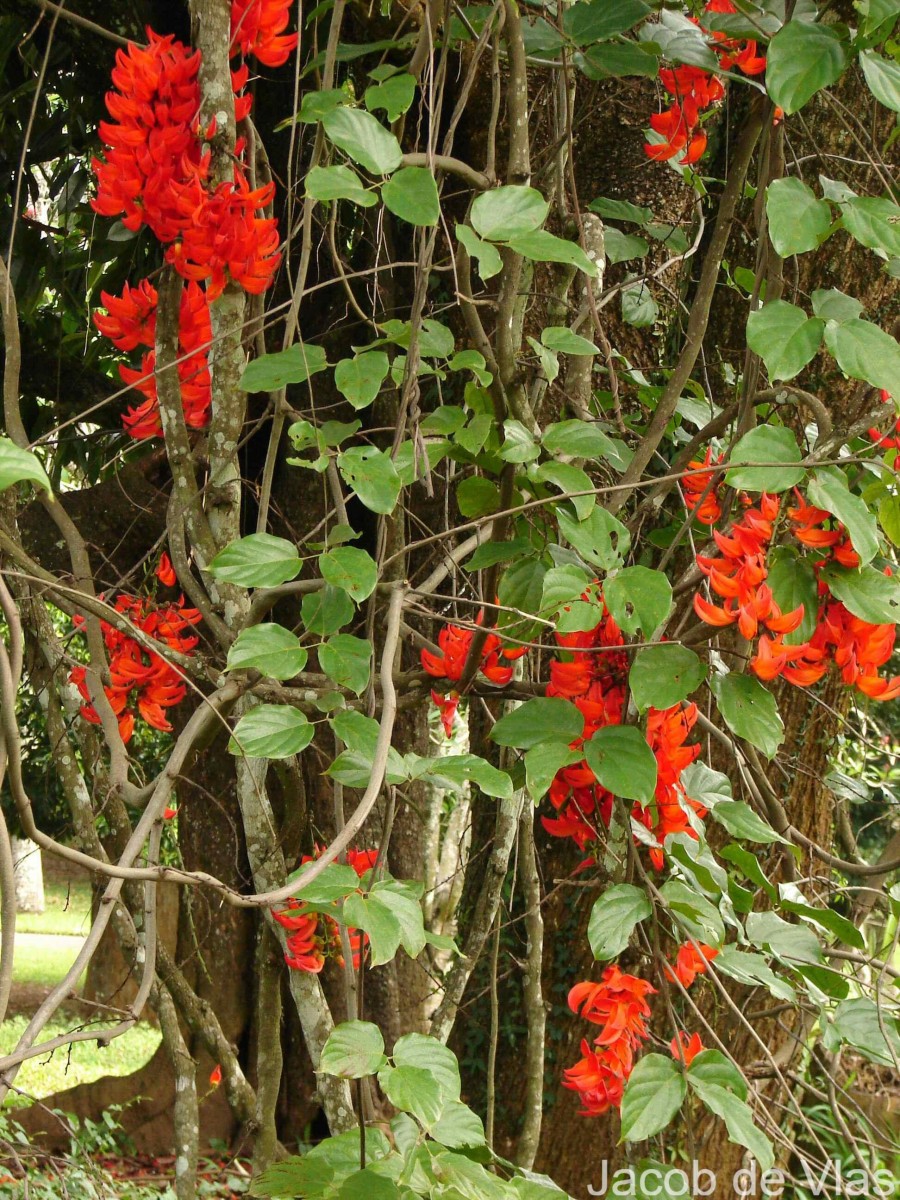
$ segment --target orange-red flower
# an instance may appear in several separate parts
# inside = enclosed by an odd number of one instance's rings
[[[689,1066],[695,1057],[705,1049],[699,1034],[695,1033],[688,1037],[685,1032],[679,1031],[671,1041],[669,1047],[672,1057],[682,1062],[685,1067]]]
[[[633,1069],[634,1052],[649,1035],[646,1020],[651,1014],[647,996],[656,992],[650,983],[635,976],[621,972],[616,965],[605,968],[600,982],[580,982],[569,991],[568,1006],[583,1018],[601,1027],[591,1046],[586,1039],[582,1041],[583,1058],[563,1073],[564,1086],[579,1093],[583,1115],[598,1116],[621,1103],[625,1083]]]
[[[666,965],[665,972],[666,976],[670,981],[678,980],[684,988],[689,988],[695,980],[696,976],[707,972],[709,963],[719,954],[718,950],[703,943],[688,942],[681,946],[677,953],[674,969]]]
[[[297,44],[298,34],[285,35],[293,0],[232,0],[231,13],[232,53],[254,54],[265,66],[276,67],[283,65]]]
[[[177,581],[177,577],[169,556],[167,552],[163,552],[161,556],[155,573],[160,582],[167,587],[174,587]]]
[[[447,623],[439,632],[438,642],[441,653],[436,654],[426,648],[421,649],[420,656],[422,667],[431,677],[457,682],[461,678],[475,631]],[[526,647],[503,644],[496,634],[488,634],[483,647],[480,674],[495,685],[504,686],[512,680],[513,670],[512,666],[501,665],[501,660],[508,663],[521,657],[525,652]],[[441,712],[441,720],[447,736],[451,735],[454,721],[460,698],[459,693],[453,688],[444,693],[434,688],[431,693],[432,699]],[[484,611],[479,611],[475,623],[481,625],[484,618]]]
[[[703,470],[713,465],[712,448],[708,447],[704,460],[693,460],[688,463],[688,469],[691,473],[686,475],[682,481],[682,485],[686,507],[700,523],[711,526],[717,523],[723,513],[718,495],[720,483],[712,483],[716,477],[714,470]]]
[[[161,654],[147,650],[133,638],[101,620],[101,629],[109,658],[109,684],[104,687],[104,692],[117,719],[123,741],[129,741],[134,729],[135,710],[147,724],[163,732],[172,732],[172,727],[166,716],[166,710],[178,704],[186,693],[186,686],[179,672]],[[159,607],[142,598],[121,594],[113,606],[146,634],[181,654],[190,654],[200,640],[189,630],[201,620],[199,610],[185,608],[183,596],[176,604]],[[83,718],[96,725],[101,721],[92,702],[85,666],[75,666],[70,673],[69,679],[78,689],[84,701],[80,711]],[[84,620],[77,616],[74,623],[80,627]]]

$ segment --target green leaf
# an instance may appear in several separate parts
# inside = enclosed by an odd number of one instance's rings
[[[804,612],[801,624],[794,633],[785,635],[784,641],[790,645],[803,643],[809,639],[815,631],[818,611],[817,577],[811,562],[805,557],[801,557],[793,547],[778,547],[769,554],[767,583],[782,613],[791,612],[802,604]]]
[[[381,188],[382,198],[387,208],[397,216],[411,224],[418,226],[435,226],[440,218],[440,201],[436,182],[430,170],[424,167],[410,166],[397,171]]]
[[[589,918],[588,937],[595,960],[607,960],[617,957],[627,946],[635,926],[652,914],[652,906],[645,891],[632,885],[623,883],[610,887],[595,901]]]
[[[241,389],[248,392],[276,391],[290,384],[302,384],[314,375],[326,369],[328,365],[325,350],[320,346],[298,342],[285,350],[275,353],[262,355],[250,362],[244,369],[240,382]]]
[[[371,351],[340,360],[335,366],[335,384],[338,390],[356,410],[370,406],[377,397],[390,368],[390,359],[384,351]]]
[[[866,945],[863,935],[853,922],[831,907],[818,907],[808,903],[799,888],[790,883],[779,884],[779,906],[782,911],[801,916],[807,922],[832,935],[845,944],[861,951],[865,951]]]
[[[900,546],[900,496],[892,494],[883,498],[878,505],[878,519],[880,527],[894,546]]]
[[[621,307],[623,320],[637,329],[651,326],[657,321],[659,314],[659,309],[651,290],[644,281],[634,281],[623,286],[621,292]]]
[[[340,474],[351,490],[369,510],[382,514],[390,514],[396,506],[402,487],[402,482],[389,453],[373,446],[350,447],[338,456],[337,463]]]
[[[749,913],[746,920],[746,934],[756,946],[766,946],[780,959],[793,963],[817,964],[823,962],[823,954],[817,937],[807,926],[787,923],[773,911]]]
[[[731,1091],[741,1100],[746,1100],[749,1093],[747,1082],[739,1069],[722,1053],[712,1048],[699,1053],[687,1068],[688,1083],[696,1082],[716,1085]]]
[[[326,167],[313,167],[305,177],[306,194],[313,199],[322,202],[346,199],[362,207],[370,207],[378,203],[377,194],[364,186],[362,182],[352,169],[343,164]]]
[[[535,482],[548,482],[557,486],[570,501],[579,520],[587,519],[597,502],[593,493],[594,485],[586,472],[570,464],[555,462],[543,463],[536,471],[534,476]]]
[[[749,347],[763,359],[771,379],[791,380],[812,360],[820,346],[826,325],[819,317],[808,318],[801,308],[780,300],[776,300],[751,313],[747,323],[747,339]]]
[[[634,701],[640,711],[645,711],[649,708],[666,709],[688,698],[706,678],[707,668],[695,653],[686,647],[676,644],[667,644],[640,649],[633,661],[629,675],[629,684]]]
[[[582,46],[608,39],[625,32],[649,14],[650,8],[641,0],[579,0],[564,12],[563,30],[577,45]]]
[[[560,607],[579,600],[590,585],[591,579],[584,570],[574,565],[566,565],[549,569],[544,576],[539,611],[543,614],[554,614]]]
[[[895,576],[888,577],[875,568],[868,566],[858,569],[848,569],[833,565],[826,568],[821,574],[833,595],[855,616],[873,624],[900,624],[900,579]]]
[[[266,623],[244,629],[229,649],[227,659],[227,670],[254,668],[269,678],[283,680],[292,678],[304,669],[308,655],[296,634],[278,624]]]
[[[336,634],[318,648],[319,665],[324,673],[338,686],[346,687],[359,696],[368,685],[370,672],[371,646],[369,642],[348,634]]]
[[[483,1146],[485,1142],[484,1127],[480,1117],[466,1105],[457,1100],[452,1100],[444,1106],[440,1118],[429,1131],[432,1138],[441,1145],[454,1149]]]
[[[832,211],[827,201],[817,199],[811,188],[796,177],[787,177],[773,181],[767,189],[766,209],[769,235],[776,252],[783,258],[816,249],[828,236],[832,223]]]
[[[320,91],[307,91],[302,98],[298,119],[301,123],[314,124],[320,121],[325,114],[335,108],[350,103],[350,97],[347,91],[342,88],[324,89]]]
[[[629,222],[642,226],[653,220],[653,213],[651,209],[646,207],[640,207],[627,201],[598,197],[587,206],[589,210],[609,219]],[[605,230],[607,236],[610,230]]]
[[[771,100],[788,114],[794,113],[803,107],[816,92],[833,84],[848,66],[848,54],[839,32],[831,26],[795,19],[782,27],[769,44],[767,58],[766,87]]]
[[[498,798],[511,798],[513,794],[513,786],[509,775],[478,756],[470,754],[461,755],[443,755],[429,760],[428,775],[435,779],[438,786],[460,787],[469,782],[473,783],[486,795]]]
[[[543,345],[554,352],[578,356],[592,356],[599,353],[598,347],[592,342],[564,326],[550,326],[542,329],[540,341]]]
[[[824,467],[817,470],[810,478],[807,489],[807,493],[810,503],[831,513],[844,524],[863,566],[870,562],[880,549],[876,518],[862,498],[850,492],[846,477],[840,469],[832,467]]]
[[[775,998],[792,1002],[796,1002],[796,993],[792,986],[773,972],[762,955],[739,950],[731,945],[722,947],[715,961],[715,969],[748,986],[761,986],[766,988]]]
[[[657,1134],[666,1127],[682,1106],[687,1088],[685,1077],[677,1064],[670,1058],[651,1053],[643,1055],[637,1063],[628,1081],[621,1106],[621,1136],[623,1141],[642,1141]]]
[[[864,50],[860,55],[860,60],[867,84],[876,98],[887,107],[900,112],[900,64],[878,54],[873,50]]]
[[[900,256],[900,207],[892,201],[883,197],[854,197],[841,204],[842,223],[849,233],[862,245],[880,252],[889,257]]]
[[[375,588],[377,581],[377,566],[367,552],[354,547],[342,546],[321,555],[318,561],[321,574],[327,582],[347,592],[352,599],[358,603],[367,598]]]
[[[526,339],[539,360],[541,368],[548,382],[553,383],[559,375],[560,366],[557,354],[549,350],[528,334]]]
[[[534,261],[561,263],[575,266],[593,278],[598,275],[598,266],[576,242],[561,238],[545,230],[535,229],[509,238],[507,243],[514,252]]]
[[[443,1106],[441,1086],[426,1067],[401,1066],[395,1067],[386,1066],[379,1073],[379,1084],[390,1102],[398,1109],[411,1113],[427,1130],[439,1120]]]
[[[884,1005],[879,1019],[878,1006],[866,996],[846,1000],[839,1005],[834,1013],[833,1024],[841,1039],[875,1063],[893,1068],[900,1057],[900,1034],[898,1030],[896,1013],[892,1014]]]
[[[231,753],[256,758],[281,759],[299,753],[309,745],[314,733],[314,728],[303,713],[288,705],[262,704],[256,706],[242,716],[235,727],[228,747]]]
[[[773,758],[784,737],[784,728],[774,696],[756,679],[746,675],[731,673],[711,677],[710,686],[716,698],[719,710],[730,730],[761,750],[767,758]]]
[[[390,907],[377,898],[354,893],[347,897],[342,908],[342,922],[349,927],[363,930],[369,936],[369,952],[371,964],[377,966],[392,961],[401,943],[401,926]]]
[[[773,1148],[769,1140],[753,1122],[752,1113],[746,1102],[723,1087],[692,1076],[688,1072],[688,1079],[693,1090],[706,1107],[725,1122],[730,1142],[746,1147],[755,1157],[763,1171],[769,1171],[773,1166],[775,1161]]]
[[[855,318],[836,325],[829,324],[826,328],[825,337],[826,344],[845,374],[852,378],[862,380],[887,391],[891,396],[900,397],[900,347],[895,339],[871,322]]]
[[[640,628],[646,640],[650,640],[669,615],[672,607],[672,586],[663,572],[638,565],[622,569],[604,583],[604,599],[613,618],[624,633],[635,634]]]
[[[502,260],[499,252],[495,246],[488,242],[482,241],[472,229],[465,225],[456,225],[455,230],[457,239],[471,257],[478,259],[478,272],[482,279],[486,280],[498,274],[502,268]]]
[[[352,1173],[344,1179],[337,1191],[331,1193],[335,1200],[403,1200],[403,1196],[396,1183],[392,1179],[372,1168],[366,1167]]]
[[[376,883],[369,894],[368,899],[370,903],[377,902],[389,910],[399,925],[401,944],[409,957],[415,959],[425,947],[426,940],[421,902],[421,886],[412,882],[387,878]]]
[[[586,77],[593,80],[601,80],[613,77],[636,76],[652,78],[657,75],[659,68],[659,52],[654,43],[637,43],[625,40],[621,42],[597,44],[573,54],[573,62]]]
[[[357,163],[374,175],[388,175],[399,167],[402,160],[402,150],[395,136],[368,112],[348,107],[341,107],[324,114],[322,125],[329,139]]]
[[[583,716],[572,702],[558,698],[532,698],[502,717],[494,724],[490,737],[498,745],[523,749],[529,749],[544,742],[573,742],[582,735],[584,724]]]
[[[813,310],[816,316],[826,321],[834,321],[841,322],[859,317],[863,310],[863,306],[856,298],[836,289],[817,289],[812,292],[811,298]]]
[[[564,454],[575,458],[594,459],[603,459],[614,449],[613,444],[608,436],[597,426],[585,421],[577,420],[566,420],[548,426],[543,437],[543,444],[546,451],[552,454]]]
[[[632,726],[607,726],[600,729],[583,746],[584,757],[600,784],[615,795],[627,799],[648,803],[654,799],[658,772],[657,761],[642,732]]]
[[[743,801],[723,800],[716,804],[712,811],[713,818],[725,827],[733,836],[759,843],[768,843],[781,842],[786,844],[786,839],[780,835],[765,821],[761,818]]]
[[[524,463],[532,461],[540,456],[540,450],[531,433],[524,424],[516,420],[508,420],[503,423],[504,441],[500,450],[500,456],[504,461],[516,463]]]
[[[539,228],[547,216],[549,205],[540,192],[533,188],[519,185],[506,185],[482,193],[473,200],[470,216],[472,226],[481,237],[493,241],[505,241],[515,236],[527,233]]]
[[[391,76],[382,82],[369,86],[364,93],[364,103],[370,111],[385,110],[388,121],[392,124],[409,109],[414,98],[416,86],[416,79],[408,73],[402,72]]]
[[[696,941],[706,943],[718,947],[725,939],[725,928],[722,918],[717,908],[699,892],[695,886],[690,886],[678,879],[671,878],[660,888],[660,895],[666,907],[675,917],[677,925]]]
[[[604,250],[608,264],[614,264],[636,258],[641,258],[647,253],[648,245],[646,239],[633,235],[627,235],[614,228],[607,228],[604,232]]]
[[[626,527],[605,509],[596,506],[585,521],[576,521],[561,509],[556,511],[560,532],[584,560],[608,572],[621,566],[630,546],[630,535]]]
[[[375,1024],[364,1021],[349,1021],[336,1026],[329,1036],[322,1052],[319,1069],[322,1073],[343,1078],[359,1078],[375,1074],[385,1062],[383,1037]]]
[[[52,489],[49,480],[39,459],[33,452],[21,448],[5,437],[0,437],[0,492],[20,482],[29,481],[44,489],[48,494],[52,495]]]
[[[305,886],[299,887],[294,893],[294,897],[314,906],[325,907],[342,900],[352,892],[357,891],[359,887],[359,878],[353,868],[346,864],[332,862],[327,865],[318,876]],[[294,874],[292,880],[298,883],[314,864],[310,863],[303,864]]]
[[[863,17],[863,31],[866,36],[880,29],[883,24],[889,21],[893,23],[900,13],[900,0],[857,0],[855,6]],[[884,30],[886,35],[890,30]]]
[[[682,781],[686,794],[710,810],[722,800],[732,800],[732,786],[727,776],[710,768],[704,762],[698,761],[689,765],[682,773]]]
[[[524,555],[528,555],[533,549],[528,538],[520,537],[507,542],[486,542],[476,549],[470,557],[463,564],[464,569],[470,572],[484,569],[494,564],[519,559]]]
[[[439,1083],[446,1101],[458,1101],[461,1093],[461,1085],[459,1068],[456,1056],[448,1047],[433,1037],[418,1033],[410,1033],[401,1037],[395,1044],[392,1057],[397,1066],[421,1067],[428,1069]]]
[[[498,510],[500,506],[500,496],[498,487],[494,482],[481,476],[471,476],[463,479],[457,486],[456,496],[458,509],[463,517],[469,518],[486,515]]]
[[[296,577],[300,572],[302,564],[294,544],[285,539],[265,533],[250,534],[230,544],[217,554],[210,565],[210,571],[217,579],[245,587],[276,587]]]
[[[527,750],[524,755],[526,788],[531,799],[537,804],[547,792],[554,778],[561,768],[579,762],[581,757],[580,752],[571,750],[565,741],[550,741],[540,743]]]
[[[754,491],[781,492],[796,486],[805,476],[805,468],[793,465],[800,463],[802,455],[793,432],[784,426],[760,425],[741,437],[731,453],[731,465],[726,475],[726,482],[732,487]],[[772,463],[772,467],[752,467],[739,465],[746,463]]]
[[[351,621],[355,614],[355,609],[347,593],[342,589],[326,583],[324,587],[304,596],[301,605],[301,617],[306,628],[309,632],[324,636],[332,635]]]

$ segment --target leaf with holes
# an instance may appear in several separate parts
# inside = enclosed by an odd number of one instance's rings
[[[374,561],[366,551],[353,547],[342,546],[321,555],[318,561],[320,571],[325,581],[343,590],[358,603],[367,598],[375,588],[377,581],[377,567]]]

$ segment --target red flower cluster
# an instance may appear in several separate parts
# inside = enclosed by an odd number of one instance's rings
[[[436,655],[424,647],[420,653],[422,667],[431,677],[457,682],[461,677],[474,635],[474,630],[447,624],[439,631],[438,642],[442,654]],[[489,681],[500,686],[508,684],[513,676],[513,667],[501,664],[501,660],[506,663],[518,659],[525,653],[526,647],[504,645],[496,634],[488,634],[484,644],[479,672]],[[454,720],[460,697],[454,688],[444,693],[434,688],[431,693],[432,699],[441,712],[441,719],[446,735],[451,737]],[[483,610],[478,612],[475,624],[481,625],[484,618]]]
[[[284,31],[288,23],[292,0],[232,0],[231,13],[232,53],[254,54],[262,64],[275,68],[284,64],[297,44],[298,34],[285,35]]]
[[[148,347],[137,370],[120,363],[119,370],[121,380],[145,396],[145,401],[135,409],[130,409],[123,419],[126,430],[136,440],[162,435],[155,375],[155,339],[157,291],[148,280],[143,280],[136,288],[126,284],[121,298],[102,291],[101,296],[108,315],[95,314],[94,321],[99,331],[123,351],[132,351],[138,346]],[[208,299],[202,288],[192,280],[182,291],[179,318],[179,359],[177,368],[186,425],[197,430],[208,423],[211,404],[211,381],[208,365],[208,351],[212,338]]]
[[[602,620],[590,631],[555,635],[558,645],[572,657],[551,662],[547,696],[572,700],[584,717],[583,735],[571,746],[576,751],[602,727],[621,724],[624,711],[629,664],[621,631],[604,606]],[[696,705],[674,706],[666,710],[648,710],[647,740],[657,759],[658,773],[654,812],[636,802],[631,817],[653,831],[660,844],[670,834],[682,832],[695,836],[689,822],[688,808],[702,816],[706,810],[686,796],[680,781],[681,772],[700,754],[700,747],[684,745],[697,718]],[[559,816],[542,818],[543,827],[553,836],[572,838],[581,851],[601,840],[601,827],[609,827],[614,796],[598,783],[588,763],[584,760],[559,770],[549,789],[549,799]],[[657,870],[663,866],[663,852],[655,847],[649,853]]]
[[[160,655],[143,647],[133,638],[101,620],[101,628],[109,659],[110,684],[104,686],[104,691],[118,722],[123,741],[128,742],[132,736],[136,714],[154,728],[164,732],[173,731],[165,712],[185,698],[186,686],[179,672]],[[184,607],[184,596],[172,605],[156,606],[149,598],[132,596],[122,593],[117,598],[113,607],[149,636],[181,654],[190,654],[200,639],[189,630],[200,621],[200,611]],[[69,679],[78,689],[85,702],[80,711],[85,720],[98,725],[100,719],[93,705],[87,684],[85,667],[80,665],[72,669]],[[84,624],[83,618],[75,616],[76,627]]]
[[[206,143],[215,135],[215,119],[204,130],[200,128],[199,54],[170,36],[161,37],[148,29],[148,46],[131,44],[118,52],[106,103],[112,121],[99,123],[106,154],[91,161],[99,185],[91,206],[103,216],[118,217],[133,232],[146,224],[166,249],[165,258],[190,283],[181,307],[181,354],[187,356],[179,367],[187,424],[199,428],[208,421],[209,381],[206,352],[210,339],[207,303],[216,299],[231,280],[255,295],[270,287],[280,260],[277,221],[257,214],[272,202],[274,184],[252,189],[240,160],[246,147],[242,138],[236,142],[232,179],[216,184],[210,177],[211,155]],[[153,319],[157,294],[146,281],[117,301],[103,294],[109,315],[96,323],[121,349],[149,346],[139,369],[120,367],[123,380],[142,391],[147,401],[125,418],[126,428],[136,439],[160,435],[153,376]],[[297,35],[285,35],[291,0],[234,0],[232,7],[232,53],[252,53],[269,66],[281,65],[296,45]],[[237,122],[248,117],[253,98],[242,93],[250,75],[246,63],[231,73]]]
[[[98,181],[98,194],[91,204],[100,215],[121,216],[126,227],[136,231],[144,223],[167,248],[166,257],[185,278],[207,283],[209,300],[217,298],[230,277],[248,291],[260,292],[270,285],[279,261],[276,221],[254,215],[271,201],[274,185],[251,191],[240,164],[234,164],[234,180],[210,186],[210,152],[203,142],[215,133],[214,123],[202,132],[199,126],[200,97],[198,75],[200,56],[170,36],[163,38],[148,30],[149,46],[143,49],[130,42],[126,51],[118,50],[112,78],[117,90],[107,94],[107,108],[118,124],[100,122],[100,134],[108,148],[105,160],[94,159],[92,164]],[[249,113],[251,97],[236,95],[236,118],[241,119]],[[231,76],[237,93],[249,77],[245,66]],[[239,157],[245,147],[239,141],[235,150]]]
[[[707,135],[700,127],[701,112],[724,98],[724,85],[717,75],[698,67],[683,65],[673,69],[662,68],[658,74],[663,87],[674,98],[668,109],[650,117],[650,127],[664,139],[657,143],[645,143],[645,152],[652,160],[663,161],[678,157],[679,165],[696,163],[707,149]],[[723,70],[738,69],[748,76],[762,73],[766,66],[766,58],[758,54],[756,40],[736,41],[717,31],[711,34],[714,41],[713,49]],[[708,0],[706,12],[732,13],[737,11],[730,0]]]
[[[789,646],[783,638],[800,627],[804,614],[803,606],[782,615],[767,583],[767,555],[781,507],[779,499],[763,493],[756,508],[744,497],[748,509],[727,535],[712,530],[721,557],[698,556],[697,563],[707,576],[711,590],[724,600],[723,606],[710,603],[698,593],[693,602],[697,615],[707,624],[723,627],[736,623],[743,637],[750,641],[758,636],[758,645],[749,666],[759,678],[767,681],[781,676],[797,686],[809,686],[821,680],[832,660],[841,671],[844,681],[873,699],[886,700],[900,696],[900,677],[885,679],[878,673],[893,654],[897,628],[891,624],[872,624],[853,615],[830,592],[820,574],[818,585],[819,600],[815,631],[807,642]],[[818,572],[831,561],[851,570],[861,564],[845,526],[825,510],[812,506],[796,488],[796,506],[786,509],[787,522],[793,538],[816,555],[813,568]]]
[[[645,1020],[651,1013],[646,997],[657,990],[647,981],[620,971],[616,965],[605,968],[600,983],[583,982],[576,984],[569,993],[568,1004],[572,1011],[601,1028],[592,1045],[585,1039],[581,1045],[583,1057],[563,1073],[564,1086],[579,1093],[582,1116],[598,1116],[620,1105],[625,1087],[634,1065],[634,1051],[650,1036]]]
[[[285,909],[272,912],[273,919],[287,931],[285,961],[289,969],[314,973],[321,973],[326,957],[334,957],[340,966],[344,966],[343,949],[339,926],[336,920],[328,915],[309,910],[304,902],[290,898]],[[347,850],[347,862],[361,879],[376,864],[378,850],[359,851]],[[354,928],[347,928],[354,969],[358,968],[361,955],[368,943],[368,936]],[[313,861],[313,856],[304,856],[303,863]]]

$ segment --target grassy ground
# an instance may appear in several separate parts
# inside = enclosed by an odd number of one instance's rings
[[[78,954],[90,925],[91,890],[86,879],[69,883],[52,880],[45,882],[45,912],[41,914],[19,914],[17,918],[13,978],[13,1006],[18,992],[23,999],[22,1010],[31,1013],[41,997],[62,979]],[[156,1050],[160,1040],[159,1030],[143,1023],[101,1049],[95,1042],[86,1041],[28,1061],[22,1067],[16,1079],[16,1087],[38,1099],[77,1084],[87,1083],[106,1075],[127,1075],[143,1066]],[[0,1057],[14,1048],[28,1020],[27,1015],[17,1015],[0,1024]],[[85,1017],[72,1014],[67,1021],[65,1012],[42,1031],[41,1040],[46,1040],[80,1026]],[[22,1097],[11,1094],[7,1102],[9,1106],[22,1105]]]
[[[22,933],[17,929],[16,934],[13,973],[13,985],[40,985],[50,988],[59,983],[73,963],[83,944],[83,938],[66,935]]]
[[[127,1075],[138,1069],[151,1058],[161,1040],[159,1030],[142,1023],[104,1047],[100,1047],[93,1041],[80,1042],[26,1062],[16,1077],[15,1086],[32,1097],[39,1098],[76,1085],[93,1081],[106,1075],[117,1076]],[[28,1022],[26,1016],[16,1016],[0,1025],[0,1055],[10,1053]],[[68,1021],[55,1021],[46,1027],[41,1036],[45,1040],[79,1027],[79,1018]],[[9,1095],[8,1106],[22,1106],[22,1096]]]
[[[84,936],[90,927],[91,893],[90,884],[84,879],[69,884],[57,881],[45,882],[45,912],[41,914],[19,913],[16,922],[17,932],[27,933]]]

